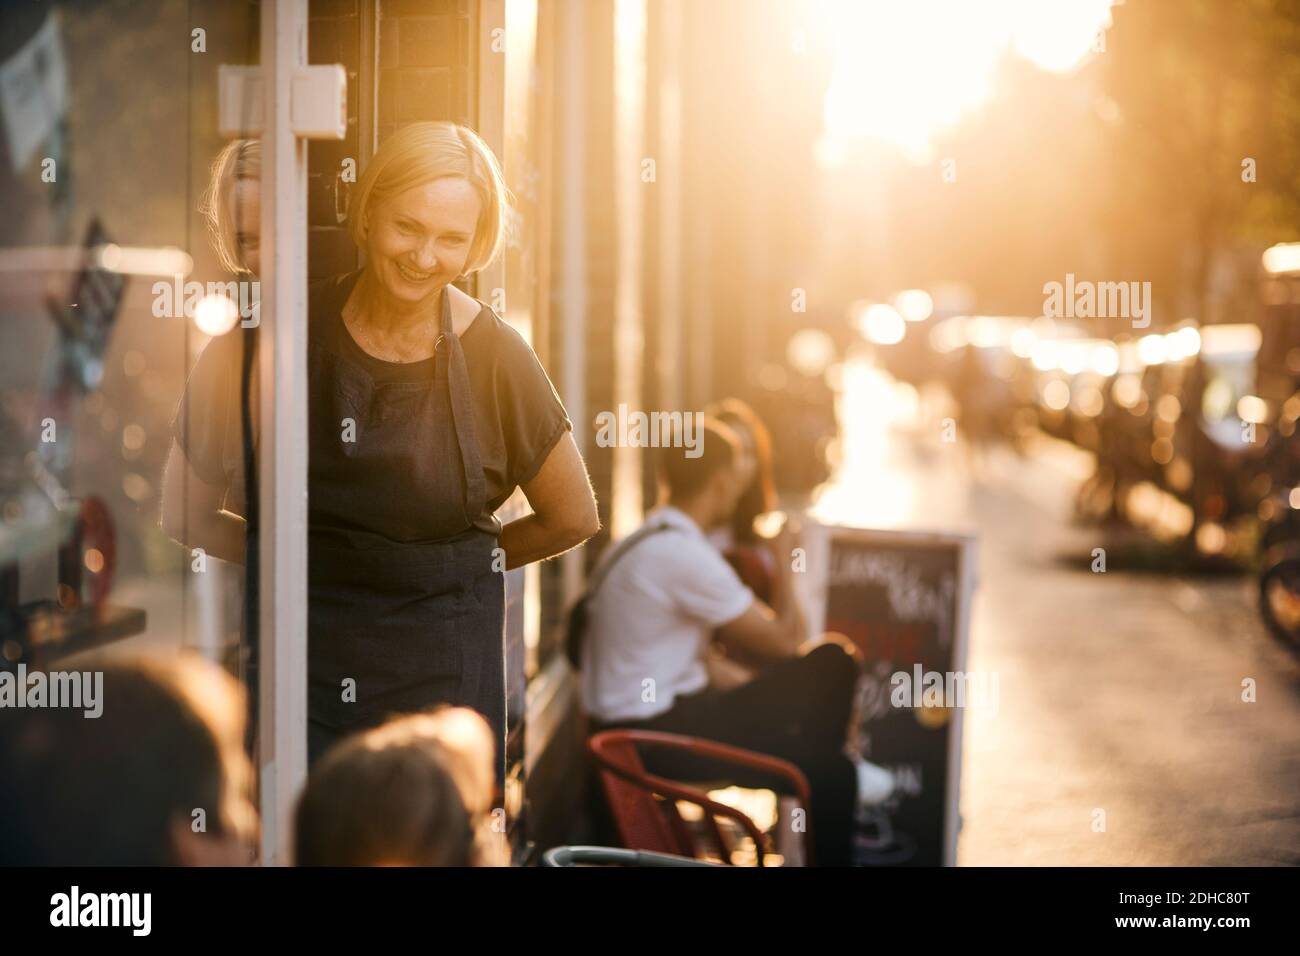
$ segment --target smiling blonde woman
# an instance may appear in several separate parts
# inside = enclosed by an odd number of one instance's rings
[[[578,545],[599,529],[595,502],[567,413],[529,344],[488,306],[451,283],[487,266],[502,249],[509,198],[496,157],[473,131],[455,124],[429,122],[405,126],[384,142],[357,182],[348,225],[366,266],[312,288],[309,327],[309,756],[313,761],[344,733],[380,724],[389,714],[418,711],[443,702],[472,707],[488,719],[498,751],[494,765],[501,782],[505,733],[504,570],[551,557]],[[192,481],[206,484],[206,500],[221,509],[225,488],[238,483],[238,431],[227,424],[238,408],[238,336],[222,336],[210,342],[191,375],[174,430]],[[519,486],[533,512],[503,527],[495,513]]]

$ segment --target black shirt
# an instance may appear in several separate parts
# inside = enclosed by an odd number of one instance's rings
[[[518,487],[534,477],[555,445],[572,425],[549,378],[526,340],[484,303],[478,314],[461,336],[474,410],[474,419],[487,492],[487,504],[474,526],[495,534],[501,526],[493,514]],[[244,514],[239,389],[243,333],[238,328],[209,342],[194,365],[172,423],[173,434],[197,474],[208,484],[228,489],[226,508]],[[353,340],[342,319],[341,310],[360,273],[356,272],[312,286],[309,332],[314,341],[360,365],[377,383],[424,382],[433,376],[434,358],[408,363],[391,363],[369,355]],[[365,488],[357,488],[357,527],[365,529]],[[413,514],[410,531],[397,540],[421,540],[419,514]]]

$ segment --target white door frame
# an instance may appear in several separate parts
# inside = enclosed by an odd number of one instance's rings
[[[260,400],[259,475],[259,613],[258,617],[260,801],[262,828],[261,860],[264,865],[286,865],[290,862],[293,804],[307,776],[307,393],[306,344],[307,322],[307,145],[291,129],[291,80],[294,70],[307,63],[307,0],[261,0],[261,63],[263,74],[263,167],[261,217],[261,278],[262,298],[258,372]]]

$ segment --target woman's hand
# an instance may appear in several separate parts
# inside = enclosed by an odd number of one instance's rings
[[[205,482],[194,470],[179,444],[173,441],[164,472],[161,511],[159,524],[164,533],[184,546],[201,548],[209,555],[226,561],[243,564],[245,559],[245,539],[246,525],[244,519],[222,508],[226,490]]]
[[[595,499],[582,457],[570,432],[565,432],[534,477],[521,487],[534,513],[504,526],[500,538],[500,546],[505,550],[507,570],[552,557],[574,548],[595,534],[600,527]]]
[[[795,549],[802,546],[803,531],[799,521],[794,515],[781,512],[773,512],[764,518],[772,518],[779,522],[777,529],[766,541],[767,546],[775,561],[778,575],[789,570]]]

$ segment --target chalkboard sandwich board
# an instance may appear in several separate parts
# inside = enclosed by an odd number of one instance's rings
[[[866,673],[857,699],[856,746],[866,759],[892,770],[901,781],[900,792],[876,810],[860,843],[865,861],[898,865],[955,865],[959,815],[960,759],[964,710],[973,706],[996,705],[997,676],[966,673],[966,656],[975,572],[975,538],[969,535],[906,531],[884,531],[814,525],[805,528],[807,574],[802,576],[812,633],[834,632],[849,638],[864,654]]]

